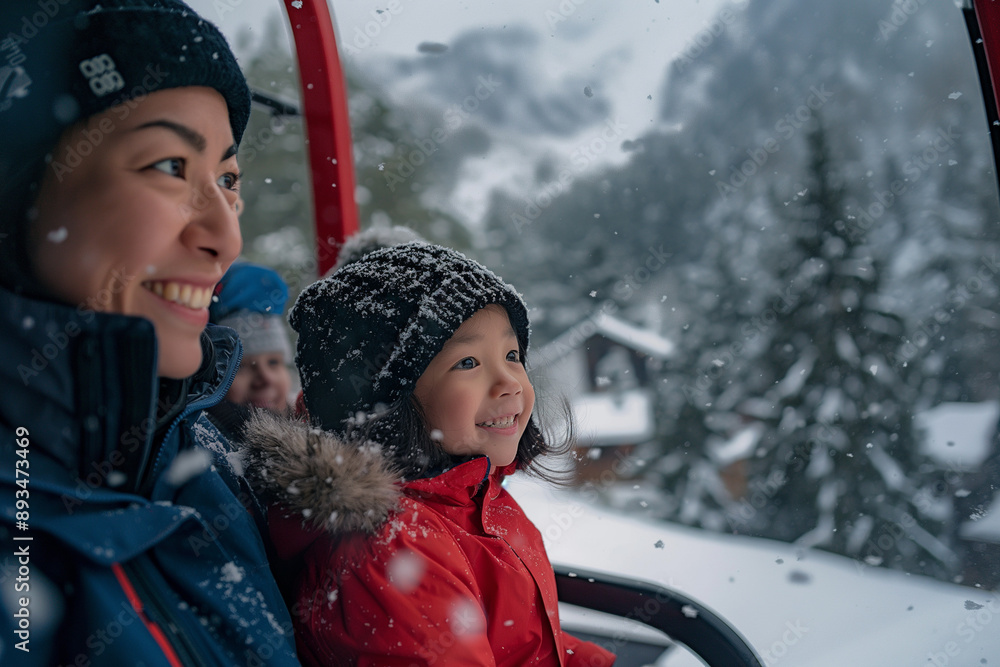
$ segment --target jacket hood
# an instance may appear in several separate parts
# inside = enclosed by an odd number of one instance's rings
[[[397,505],[400,495],[400,474],[376,446],[346,442],[333,433],[317,429],[303,423],[276,416],[264,410],[257,410],[251,417],[246,429],[244,443],[247,456],[247,474],[257,491],[280,506],[284,515],[317,535],[323,532],[334,534],[353,532],[374,533]]]

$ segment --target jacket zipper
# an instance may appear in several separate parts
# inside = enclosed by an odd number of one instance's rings
[[[152,591],[148,579],[142,571],[138,560],[146,557],[141,556],[128,563],[114,565],[115,573],[126,592],[131,588],[131,593],[135,596],[134,607],[137,602],[140,607],[136,610],[144,620],[148,618],[146,625],[163,650],[171,667],[206,666],[210,664],[180,630],[179,624],[175,621],[169,605]]]
[[[152,493],[155,482],[155,475],[161,464],[160,458],[163,446],[183,419],[195,412],[203,409],[218,402],[212,400],[217,396],[225,397],[235,380],[236,372],[239,368],[243,355],[243,350],[241,342],[237,341],[236,356],[231,360],[227,369],[227,373],[217,390],[200,400],[187,405],[175,418],[158,443],[153,443],[152,456],[152,465],[147,472],[144,480],[139,490],[140,495],[148,497]]]
[[[146,613],[140,597],[120,564],[113,564],[112,571],[124,591],[133,610],[146,627],[160,648],[171,667],[184,667],[169,639],[163,631]]]

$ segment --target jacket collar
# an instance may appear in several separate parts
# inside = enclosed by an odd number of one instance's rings
[[[3,358],[0,362],[0,425],[31,427],[33,486],[60,493],[92,477],[103,482],[89,487],[106,487],[111,466],[130,471],[149,465],[157,415],[156,340],[152,324],[144,318],[110,314],[19,296],[0,288],[0,342]],[[201,373],[188,384],[188,394],[179,399],[188,402],[177,418],[220,401],[233,380],[239,357],[239,344],[234,333],[221,327],[209,332],[215,353]]]
[[[258,411],[251,418],[246,429],[244,444],[248,476],[258,492],[274,502],[268,512],[272,537],[281,559],[291,558],[324,534],[343,535],[354,532],[375,533],[397,506],[401,494],[421,497],[437,504],[464,507],[493,500],[501,491],[502,477],[515,471],[516,462],[491,474],[489,458],[482,456],[469,460],[433,477],[402,482],[401,474],[377,446],[346,442],[334,433],[313,428],[303,423]]]
[[[424,498],[433,498],[435,502],[448,505],[461,506],[473,504],[481,493],[486,501],[494,499],[500,492],[503,478],[516,470],[516,462],[495,471],[487,457],[480,455],[432,477],[407,481],[404,486],[406,495]]]

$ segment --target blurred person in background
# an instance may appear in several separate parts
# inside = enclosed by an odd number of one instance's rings
[[[227,272],[218,286],[216,295],[209,309],[211,322],[235,330],[243,345],[243,357],[238,371],[225,397],[226,402],[247,407],[264,408],[280,415],[288,414],[292,379],[289,366],[292,360],[291,346],[284,319],[284,311],[288,298],[288,287],[277,272],[269,268],[246,262],[237,262]]]

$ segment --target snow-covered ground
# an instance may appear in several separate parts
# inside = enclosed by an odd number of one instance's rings
[[[643,521],[596,507],[578,492],[554,489],[517,476],[506,485],[542,533],[552,562],[666,585],[695,598],[728,620],[755,647],[766,665],[790,665],[806,667],[887,667],[927,665],[975,666],[1000,664],[1000,596],[995,593],[867,566],[854,560],[769,540],[714,534],[672,524]],[[672,667],[702,664],[692,656],[675,651],[660,663]]]

